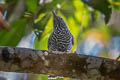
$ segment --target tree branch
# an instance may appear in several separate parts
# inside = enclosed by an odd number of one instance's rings
[[[57,53],[50,52],[43,50],[42,51],[33,49],[24,48],[6,47],[0,47],[0,71],[13,72],[20,72],[29,73],[46,74],[51,76],[55,76],[72,77],[79,78],[81,79],[85,77],[89,78],[92,77],[96,77],[101,79],[102,78],[106,80],[119,80],[120,78],[120,63],[114,60],[98,57],[87,56],[75,54]]]

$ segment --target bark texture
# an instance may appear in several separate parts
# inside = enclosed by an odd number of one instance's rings
[[[50,52],[43,50],[42,51],[38,50],[25,48],[7,47],[0,47],[0,71],[9,72],[16,72],[29,73],[42,74],[46,74],[52,76],[59,76],[66,77],[79,78],[82,80],[86,79],[87,80],[119,80],[120,78],[120,63],[114,60],[108,59],[107,58],[95,57],[91,56],[79,55],[75,53],[74,54],[62,53],[54,52]]]

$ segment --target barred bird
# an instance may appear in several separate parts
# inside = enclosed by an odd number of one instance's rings
[[[72,47],[74,43],[74,39],[73,36],[67,27],[67,26],[63,19],[54,12],[52,10],[53,18],[53,31],[48,40],[48,51],[52,51],[65,52],[71,52]]]

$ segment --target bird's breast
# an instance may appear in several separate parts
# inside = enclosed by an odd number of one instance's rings
[[[62,43],[60,42],[65,43],[70,43],[71,41],[71,37],[72,35],[71,34],[66,32],[65,34],[61,33],[58,34],[54,32],[52,38],[53,36],[54,41],[58,43]]]

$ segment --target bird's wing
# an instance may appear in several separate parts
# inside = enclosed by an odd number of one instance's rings
[[[74,38],[72,34],[72,43],[74,46]]]

